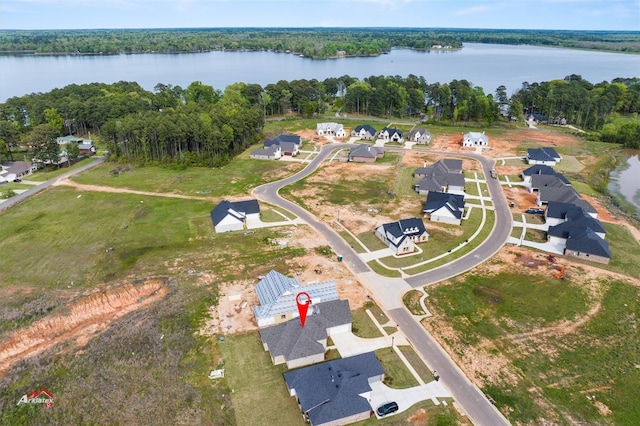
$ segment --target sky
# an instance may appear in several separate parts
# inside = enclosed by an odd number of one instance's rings
[[[244,27],[385,27],[454,28],[525,29],[590,30],[625,30],[640,31],[640,0],[396,0],[0,0],[0,29],[59,29]]]

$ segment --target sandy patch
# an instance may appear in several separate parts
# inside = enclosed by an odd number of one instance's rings
[[[337,262],[337,256],[328,257],[316,253],[315,249],[326,244],[324,240],[306,227],[293,227],[290,234],[286,239],[287,243],[307,249],[307,254],[288,262],[288,270],[279,272],[297,279],[302,285],[331,280],[335,281],[340,299],[349,301],[351,310],[359,308],[369,299],[368,292],[362,285],[341,262]],[[254,288],[262,277],[256,276],[254,280],[233,282],[220,284],[220,296],[218,305],[209,308],[211,318],[206,322],[201,334],[232,334],[250,331],[259,329],[254,319],[253,308],[259,304]]]
[[[515,129],[509,131],[502,135],[492,136],[489,137],[489,146],[483,149],[483,155],[495,158],[523,155],[525,152],[516,152],[516,148],[521,144],[547,146],[558,148],[576,146],[580,143],[574,136],[558,132],[532,129]],[[432,143],[432,149],[436,150],[463,153],[474,152],[476,148],[463,148],[462,145],[463,132],[456,134],[442,134],[435,137]]]

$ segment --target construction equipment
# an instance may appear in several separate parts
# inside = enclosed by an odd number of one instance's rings
[[[558,272],[555,274],[555,278],[557,279],[561,279],[561,280],[565,278],[565,273],[566,265],[561,265],[559,268]]]

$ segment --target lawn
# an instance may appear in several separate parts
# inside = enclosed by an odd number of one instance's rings
[[[231,400],[234,408],[236,424],[241,425],[305,425],[295,398],[289,395],[282,373],[288,371],[284,365],[274,366],[271,361],[269,354],[264,350],[258,332],[225,336],[225,341],[217,344],[225,361],[225,379],[231,393]]]
[[[414,315],[424,315],[426,314],[423,309],[419,302],[424,293],[417,290],[410,290],[403,295],[403,302],[406,308]]]
[[[490,357],[498,354],[505,358],[510,372],[500,377],[487,378],[482,390],[491,396],[510,421],[528,424],[552,423],[636,425],[640,420],[640,406],[636,402],[640,381],[637,371],[638,360],[637,319],[640,315],[640,289],[620,280],[593,280],[589,283],[555,280],[550,276],[535,276],[505,272],[485,277],[469,273],[444,285],[430,288],[429,308],[457,332],[447,337],[447,342],[457,348],[472,348],[475,353]],[[554,325],[584,317],[596,301],[585,290],[585,285],[596,286],[600,305],[597,311],[576,329],[553,329]],[[603,416],[599,410],[611,410],[610,414]],[[532,337],[521,338],[531,332],[537,333]]]
[[[353,321],[352,326],[352,330],[355,335],[359,337],[365,338],[369,338],[382,337],[383,335],[375,324],[366,312],[367,307],[371,306],[370,304],[366,304],[365,307],[360,308],[356,310],[352,311],[352,317]]]
[[[375,353],[376,356],[383,366],[386,372],[384,382],[388,386],[392,388],[402,389],[417,386],[420,384],[419,383],[393,349],[389,347],[376,350]]]
[[[186,195],[218,198],[235,195],[248,195],[252,189],[259,185],[279,179],[296,172],[305,166],[301,163],[258,160],[240,157],[220,168],[191,168],[180,170],[170,168],[149,166],[145,167],[123,166],[110,163],[94,168],[73,177],[73,181],[84,184],[107,186],[150,192],[176,193]]]
[[[371,251],[375,251],[383,249],[389,247],[383,243],[379,238],[375,236],[374,232],[368,231],[360,234],[356,237]]]
[[[380,259],[382,263],[390,267],[409,267],[447,252],[447,250],[455,248],[473,235],[477,231],[482,219],[482,211],[478,208],[473,208],[468,220],[463,220],[461,225],[452,225],[437,223],[427,222],[427,228],[430,234],[428,242],[418,245],[423,253],[398,257],[387,257]],[[452,237],[452,232],[460,234]],[[488,215],[493,213],[487,212]]]

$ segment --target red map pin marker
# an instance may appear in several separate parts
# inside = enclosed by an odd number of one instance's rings
[[[311,301],[310,297],[307,292],[302,292],[297,294],[296,301],[299,313],[302,328],[304,327],[306,319],[308,308]],[[300,296],[306,297],[306,300],[301,301]]]

